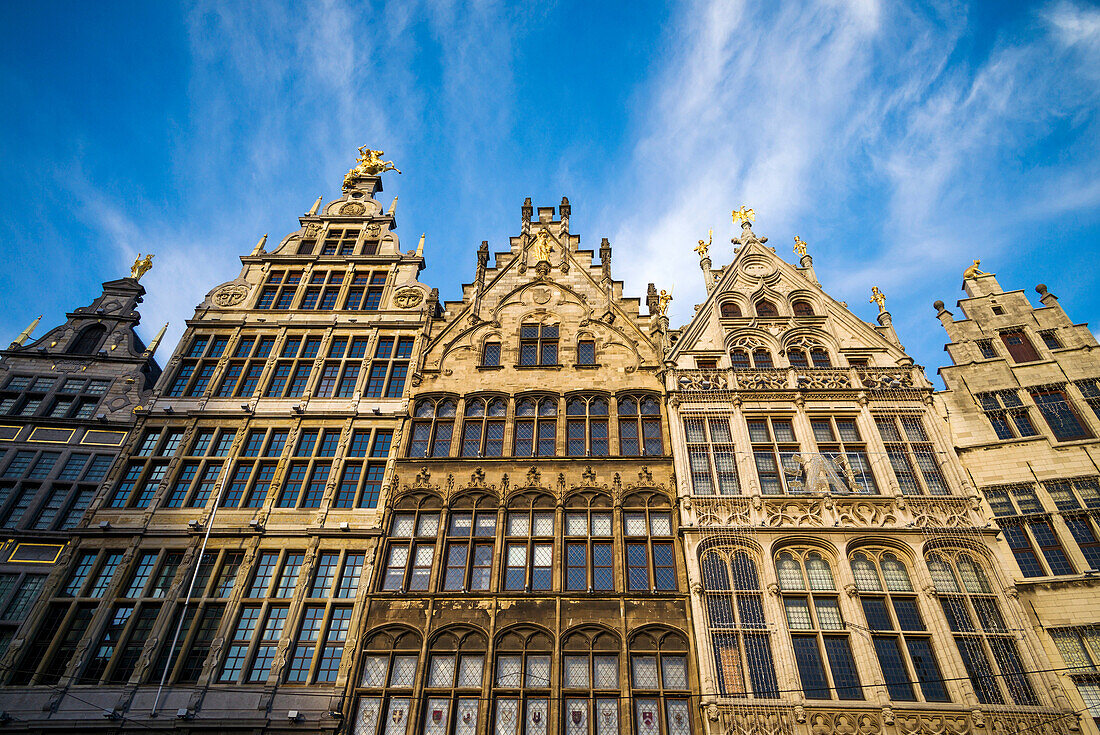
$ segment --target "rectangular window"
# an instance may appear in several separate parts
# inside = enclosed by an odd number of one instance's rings
[[[1067,441],[1092,438],[1092,434],[1070,402],[1064,390],[1056,389],[1032,389],[1031,394],[1041,414],[1047,423],[1055,437],[1060,441]]]
[[[554,366],[558,364],[558,346],[559,330],[557,325],[544,325],[526,324],[521,326],[520,335],[520,366]]]
[[[1039,360],[1040,358],[1023,330],[1001,332],[999,335],[1007,349],[1014,362],[1019,363],[1025,363]]]
[[[922,494],[945,495],[949,492],[944,478],[939,468],[934,449],[924,428],[920,417],[916,415],[904,416],[876,416],[875,421],[886,448],[888,460],[903,494]]]

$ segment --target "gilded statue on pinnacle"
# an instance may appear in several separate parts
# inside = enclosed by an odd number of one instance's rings
[[[705,243],[701,238],[698,242],[698,246],[693,250],[698,253],[701,259],[708,258],[709,248],[712,243],[713,235],[713,230],[708,230],[708,239]]]
[[[354,180],[360,176],[374,176],[387,171],[395,171],[399,174],[403,173],[390,161],[381,160],[385,151],[369,149],[365,144],[359,148],[359,155],[356,166],[349,170],[345,177],[343,186],[345,190],[349,188]]]
[[[973,260],[973,264],[964,271],[963,276],[964,280],[983,275],[990,275],[979,268],[981,260]]]
[[[755,212],[752,208],[748,208],[743,205],[739,209],[732,212],[732,219],[735,226],[739,221],[748,222],[755,222]]]
[[[550,255],[553,251],[553,241],[547,229],[541,229],[536,235],[534,241],[531,246],[534,253],[536,262],[546,261],[549,262]]]
[[[871,298],[868,303],[876,303],[881,313],[885,312],[885,296],[877,286],[872,286],[871,292],[872,294]]]
[[[143,259],[140,252],[131,268],[131,278],[138,280],[147,272],[152,268],[152,260],[154,254],[147,254]]]
[[[658,297],[658,308],[657,306],[658,316],[665,317],[669,304],[673,298],[671,293],[663,289],[662,289]]]
[[[795,253],[801,256],[805,256],[807,253],[807,245],[797,234],[794,238],[795,245],[794,250]]]

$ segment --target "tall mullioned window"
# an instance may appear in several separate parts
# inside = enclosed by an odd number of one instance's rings
[[[393,431],[389,429],[371,429],[361,428],[353,431],[347,451],[342,474],[332,506],[334,508],[372,508],[377,506],[381,491],[386,466],[385,461],[388,456],[393,437]],[[364,461],[359,458],[369,458],[376,461]]]
[[[890,416],[880,415],[874,418],[884,444],[890,464],[902,493],[907,494],[920,494],[943,495],[950,493],[941,471],[936,453],[920,416],[914,415]]]
[[[387,273],[383,271],[356,273],[352,279],[345,302],[344,310],[377,311],[380,307],[382,297],[387,279]]]
[[[402,337],[382,336],[377,339],[373,360],[371,360],[365,396],[375,398],[400,398],[403,394],[414,342],[413,337]]]
[[[736,495],[742,493],[736,466],[736,451],[728,417],[707,415],[685,414],[683,418],[693,495]]]
[[[1042,388],[1032,388],[1030,393],[1044,419],[1058,441],[1068,441],[1092,438],[1093,435],[1064,390],[1064,385]]]
[[[811,426],[820,454],[831,463],[846,486],[858,493],[877,494],[878,490],[869,462],[866,445],[860,434],[854,418],[844,417],[811,417]]]
[[[607,591],[615,589],[615,571],[613,545],[613,516],[608,497],[600,495],[581,496],[576,494],[570,500],[565,511],[565,566],[564,589],[571,591]]]
[[[111,509],[129,507],[146,508],[150,505],[161,483],[165,479],[170,461],[180,447],[185,432],[182,427],[156,427],[146,429],[121,478],[116,485],[108,505]]]
[[[975,397],[999,439],[1010,439],[1038,435],[1027,409],[1019,397],[1016,390],[1004,390],[995,392],[977,393]]]
[[[1100,477],[1084,477],[1045,483],[1044,486],[1063,518],[1073,537],[1092,570],[1100,571]]]
[[[767,629],[756,562],[746,550],[733,547],[710,547],[701,554],[701,564],[707,620],[719,691],[726,696],[760,698],[774,698],[778,696],[778,688],[769,633]]]
[[[556,434],[558,407],[556,398],[546,397],[544,398],[524,398],[516,401],[515,412],[513,456],[522,457],[538,456],[543,457],[556,456]]]
[[[169,485],[169,492],[163,506],[168,508],[191,507],[204,507],[212,496],[214,488],[223,466],[224,458],[228,457],[235,433],[233,430],[218,430],[211,428],[198,427],[194,431],[192,440]]]
[[[281,457],[290,433],[288,428],[277,427],[269,429],[255,428],[250,430],[235,465],[228,479],[228,485],[222,494],[221,501],[223,507],[237,507],[258,508],[263,506],[271,487],[277,466],[277,460]]]
[[[1033,485],[1025,483],[1021,484],[983,488],[983,490],[1009,546],[1012,550],[1018,565],[1025,577],[1074,574],[1076,571],[1067,556]]]
[[[503,455],[505,420],[507,409],[507,402],[500,398],[466,397],[461,454],[465,457],[499,457]]]
[[[385,735],[407,735],[409,720],[413,717],[412,694],[416,680],[422,641],[418,634],[410,630],[395,627],[372,633],[365,643],[358,686],[361,693],[356,708],[355,723],[357,732]]]
[[[620,442],[620,453],[624,456],[659,456],[664,453],[662,441],[661,418],[661,405],[659,400],[651,395],[621,396],[617,402]]]
[[[609,407],[607,398],[600,396],[572,396],[566,403],[567,455],[572,456],[607,456],[609,452]]]
[[[435,556],[435,548],[440,522],[440,511],[437,507],[425,506],[417,509],[403,509],[394,513],[390,521],[390,531],[384,558],[385,565],[381,580],[381,592],[425,591],[429,589]]]
[[[626,559],[626,586],[629,591],[674,591],[678,588],[676,572],[671,514],[667,506],[667,499],[657,495],[647,498],[641,495],[635,495],[624,500],[622,516]]]
[[[804,492],[801,468],[795,457],[801,452],[795,436],[792,422],[789,418],[771,417],[748,418],[747,424],[756,470],[762,493],[767,494],[776,494]]]
[[[497,639],[495,660],[492,672],[493,698],[492,735],[533,735],[546,732],[550,712],[552,640],[538,629],[522,626],[507,630]]]
[[[293,459],[288,464],[276,505],[277,508],[319,508],[321,504],[339,441],[340,429],[325,429],[303,428],[300,433],[292,455]]]
[[[562,696],[562,717],[567,735],[609,735],[619,733],[620,665],[621,642],[617,635],[598,628],[586,628],[569,633],[562,641],[561,676]]]
[[[891,700],[916,701],[945,702],[949,699],[926,624],[906,566],[894,552],[881,549],[865,549],[852,554],[850,563],[867,625],[872,632],[872,641]]]
[[[410,439],[406,456],[414,458],[425,457],[445,457],[450,456],[451,441],[453,436],[457,405],[452,398],[421,398],[415,405]]]
[[[638,735],[691,735],[691,711],[687,657],[687,640],[678,633],[654,627],[634,634],[630,641],[629,666],[632,710]]]
[[[817,550],[783,550],[776,556],[775,561],[786,619],[794,651],[803,693],[808,699],[862,700],[864,696],[851,648],[848,631],[840,610],[834,575],[830,564]]]
[[[969,552],[952,549],[942,549],[927,554],[926,561],[935,586],[935,590],[978,701],[984,704],[1003,704],[1007,702],[1023,705],[1037,705],[1038,701],[1019,653],[1014,632],[1010,629],[1002,613],[1001,604],[980,563]]]
[[[321,365],[321,372],[314,394],[318,397],[351,397],[355,395],[355,389],[360,373],[362,362],[366,354],[368,340],[364,337],[351,338],[344,336],[334,336],[330,343],[326,359]]]
[[[302,277],[302,270],[274,270],[269,273],[267,280],[259,295],[255,308],[259,310],[289,310],[292,306],[297,289]]]

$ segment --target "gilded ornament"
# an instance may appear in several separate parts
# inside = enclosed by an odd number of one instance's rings
[[[973,264],[964,271],[963,276],[964,280],[984,275],[991,275],[979,269],[980,260],[973,260]]]
[[[554,251],[552,239],[547,229],[541,229],[536,235],[531,247],[535,256],[536,263],[544,261],[549,262],[550,254]]]
[[[794,238],[795,243],[794,250],[795,253],[801,256],[805,256],[807,253],[807,245],[797,234]]]
[[[415,307],[422,301],[423,295],[420,290],[413,288],[406,288],[396,293],[393,300],[396,306],[406,309]]]
[[[667,309],[669,304],[673,298],[671,293],[662,289],[658,297],[658,305],[657,310],[658,316],[662,317],[666,316]]]
[[[147,272],[152,268],[152,260],[154,254],[147,254],[143,259],[140,252],[131,268],[131,278],[138,280]]]
[[[384,152],[380,150],[373,150],[364,145],[359,148],[359,155],[356,166],[349,170],[345,177],[343,185],[344,190],[350,188],[355,179],[361,176],[375,176],[381,173],[392,170],[400,174],[400,170],[396,168],[392,161],[381,160]]]
[[[755,213],[752,208],[748,208],[743,205],[739,209],[732,212],[732,218],[733,224],[737,224],[739,221],[750,222],[755,222]]]
[[[878,306],[880,314],[881,313],[885,312],[885,297],[884,295],[877,286],[872,286],[871,293],[871,297],[868,303],[876,303]]]
[[[701,259],[708,258],[709,248],[712,243],[713,235],[713,230],[708,230],[708,239],[705,243],[701,238],[698,242],[698,246],[694,249],[699,255]]]

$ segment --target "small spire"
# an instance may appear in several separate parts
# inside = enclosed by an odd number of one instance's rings
[[[34,319],[26,329],[22,331],[13,343],[14,345],[22,346],[31,335],[39,323],[43,315],[40,315]]]
[[[317,199],[307,214],[307,216],[311,216],[316,215],[318,211],[322,201],[323,195],[320,195]]]
[[[251,254],[252,256],[256,256],[264,253],[264,247],[266,243],[268,236],[266,232],[258,242]]]
[[[166,322],[156,335],[146,350],[146,354],[151,358],[155,353],[164,336],[169,325],[169,322]]]
[[[387,216],[393,217],[395,214],[396,207],[398,199],[398,196],[395,196],[387,212]]]
[[[416,252],[416,257],[422,257],[424,248],[425,240],[425,232],[420,237]]]

